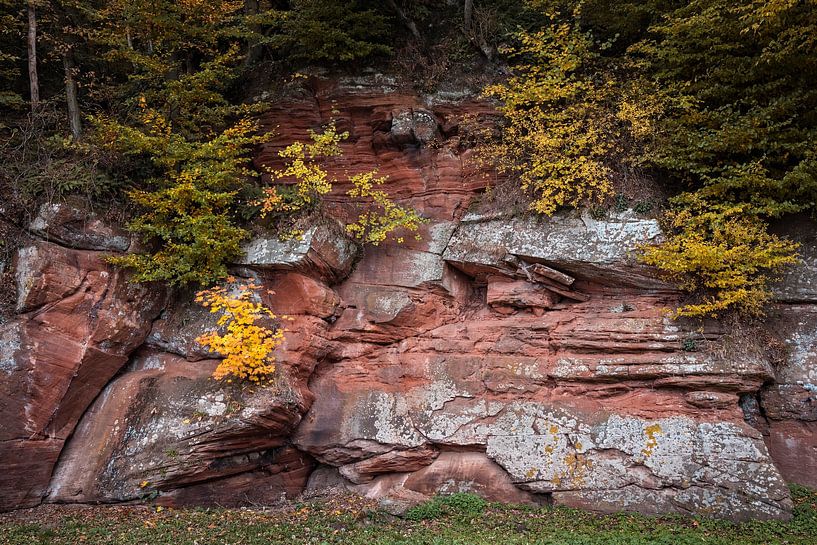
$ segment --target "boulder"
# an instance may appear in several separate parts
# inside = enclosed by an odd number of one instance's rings
[[[582,507],[599,511],[698,514],[736,519],[789,517],[792,507],[783,478],[814,486],[814,316],[808,266],[787,279],[770,324],[783,341],[709,321],[701,323],[670,320],[665,310],[678,305],[682,294],[634,258],[640,247],[661,240],[658,222],[625,210],[600,218],[585,212],[560,212],[549,218],[466,214],[476,193],[493,179],[473,157],[466,124],[490,129],[496,113],[490,104],[452,95],[417,96],[384,78],[369,76],[341,82],[311,78],[309,88],[278,102],[260,118],[262,128],[278,130],[253,159],[259,167],[281,168],[280,149],[332,119],[350,136],[341,144],[345,155],[324,165],[338,184],[324,199],[325,210],[342,221],[354,221],[361,208],[346,195],[349,175],[376,169],[389,180],[381,187],[400,203],[416,207],[427,220],[415,238],[360,248],[337,223],[324,223],[289,241],[259,236],[249,242],[234,271],[261,284],[258,298],[286,319],[284,343],[276,350],[277,380],[262,387],[210,379],[218,357],[194,343],[197,335],[216,328],[215,316],[191,302],[192,294],[179,292],[167,303],[158,289],[127,284],[122,274],[107,267],[101,252],[66,248],[72,246],[119,251],[114,235],[94,239],[65,212],[45,208],[32,230],[62,244],[29,243],[17,257],[18,316],[0,326],[0,509],[36,504],[46,491],[51,502],[155,501],[167,505],[269,505],[303,491],[313,495],[329,489],[364,494],[396,513],[440,493],[472,492],[492,500]]]
[[[128,250],[131,244],[130,234],[120,227],[101,218],[76,199],[70,199],[64,202],[46,203],[41,206],[37,215],[28,226],[30,232],[44,239],[73,249],[124,252]]]
[[[331,282],[336,282],[348,276],[358,255],[358,247],[343,231],[342,227],[331,222],[308,228],[301,236],[282,241],[277,235],[267,236],[256,236],[243,246],[243,256],[237,260],[236,264],[262,270],[293,270],[307,273],[314,272]]]
[[[84,417],[62,457],[52,480],[49,500],[61,502],[105,502],[133,500],[248,473],[279,475],[284,471],[281,458],[289,433],[298,422],[305,403],[285,382],[248,388],[238,384],[215,381],[210,377],[218,361],[206,360],[192,363],[170,354],[143,353],[137,358],[131,371],[111,383]],[[171,494],[176,504],[202,496],[206,488]],[[244,490],[246,476],[228,486]],[[302,458],[298,463],[306,468],[309,462]],[[227,497],[235,491],[228,488]]]
[[[575,277],[606,285],[648,288],[669,288],[667,284],[657,278],[655,271],[636,262],[635,254],[642,245],[654,243],[660,240],[661,230],[656,220],[640,218],[632,210],[615,212],[603,219],[596,219],[587,211],[558,213],[551,217],[528,216],[507,218],[473,215],[467,215],[454,233],[443,255],[446,261],[472,276],[501,273],[509,269],[509,257],[531,264],[539,263]]]
[[[310,496],[323,496],[341,491],[351,492],[379,501],[381,507],[395,514],[402,514],[410,508],[438,494],[471,493],[491,500],[517,504],[540,505],[547,502],[546,497],[525,491],[514,485],[506,472],[482,452],[463,451],[459,452],[442,452],[433,460],[419,468],[402,467],[402,472],[382,475],[363,483],[346,479],[343,467],[339,473],[326,465],[315,471],[307,484],[306,494]]]

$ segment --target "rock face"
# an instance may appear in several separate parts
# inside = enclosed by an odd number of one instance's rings
[[[368,343],[343,342],[329,364],[320,367],[310,386],[316,400],[294,437],[295,444],[324,464],[337,467],[348,488],[390,501],[408,501],[429,491],[430,468],[444,456],[449,461],[464,452],[504,475],[494,491],[489,484],[474,485],[474,473],[455,473],[435,490],[473,490],[491,497],[508,497],[507,484],[516,486],[519,499],[607,510],[632,509],[647,512],[703,513],[730,518],[785,517],[790,507],[787,488],[769,456],[760,432],[745,423],[738,402],[739,394],[758,391],[775,371],[756,351],[734,349],[726,359],[717,352],[726,334],[714,323],[697,336],[667,319],[662,311],[678,297],[625,259],[643,239],[627,233],[619,218],[587,225],[572,213],[556,218],[555,225],[568,225],[585,249],[553,251],[554,232],[530,220],[487,220],[491,228],[464,220],[438,258],[439,276],[430,275],[423,284],[429,293],[439,292],[439,311],[419,325],[414,312],[396,313],[387,321],[376,313],[385,304],[369,297],[358,304],[355,322],[338,321],[334,328],[339,339],[369,339]],[[393,285],[402,286],[406,271],[393,273]],[[634,233],[658,233],[648,221]],[[391,272],[380,267],[379,281],[386,285]],[[366,271],[368,261],[383,258],[365,255],[359,270]],[[407,308],[416,309],[424,298],[406,301]],[[622,285],[629,267],[634,267],[630,283]],[[494,231],[513,234],[499,240]],[[348,283],[365,273],[354,272]]]
[[[248,386],[211,380],[218,358],[195,342],[197,336],[216,327],[216,317],[192,303],[192,293],[176,293],[168,300],[154,288],[128,284],[122,274],[107,267],[99,250],[121,250],[113,227],[74,220],[82,214],[45,207],[31,232],[55,242],[34,241],[17,258],[18,316],[0,326],[0,510],[49,502],[155,501],[165,504],[271,504],[283,498],[346,489],[378,499],[396,513],[437,493],[470,492],[501,501],[575,506],[601,511],[700,514],[736,519],[788,517],[792,506],[785,480],[817,486],[817,397],[817,313],[809,262],[785,281],[769,328],[780,333],[779,342],[712,324],[673,322],[664,310],[678,303],[680,294],[633,258],[640,245],[660,239],[658,222],[624,210],[599,219],[583,212],[565,212],[548,219],[465,213],[487,180],[471,158],[464,115],[490,125],[494,115],[489,105],[470,99],[406,94],[381,77],[329,82],[317,80],[300,96],[281,102],[260,121],[277,136],[254,157],[259,165],[280,167],[277,151],[333,119],[348,134],[342,158],[326,166],[340,182],[327,207],[342,220],[357,214],[345,195],[346,175],[376,169],[390,179],[383,187],[399,201],[418,208],[427,219],[417,240],[360,248],[335,223],[322,224],[287,242],[261,234],[248,243],[233,272],[261,286],[258,297],[278,314],[289,316],[273,385]]]
[[[655,277],[654,271],[637,264],[634,255],[638,245],[657,242],[661,234],[657,220],[640,218],[631,211],[614,213],[602,220],[594,219],[589,211],[555,215],[551,218],[524,217],[507,219],[503,218],[491,219],[473,215],[466,216],[445,250],[444,259],[469,274],[478,276],[504,270],[510,265],[521,263],[550,265],[556,272],[550,279],[558,283],[569,283],[568,279],[560,280],[556,275],[560,271],[600,283],[648,288],[669,288]],[[515,263],[508,263],[509,256],[513,256]]]
[[[783,475],[788,481],[815,488],[817,484],[817,238],[814,221],[804,221],[796,228],[790,226],[782,231],[801,244],[799,251],[801,262],[790,270],[776,287],[777,299],[791,304],[781,304],[770,314],[769,327],[776,332],[783,341],[782,356],[776,370],[774,383],[765,386],[760,393],[758,405],[764,416],[760,423],[770,451]]]
[[[101,219],[95,214],[87,209],[85,204],[73,199],[66,202],[45,203],[41,207],[38,214],[29,226],[29,230],[36,235],[46,240],[52,241],[69,248],[91,250],[114,251],[124,252],[128,250],[131,244],[131,236],[122,229]]]
[[[218,490],[219,502],[236,503],[247,493],[256,500],[271,503],[280,499],[281,493],[297,494],[303,486],[311,468],[310,460],[286,445],[286,437],[299,420],[303,402],[293,391],[277,392],[271,387],[252,391],[237,386],[229,388],[209,378],[218,362],[209,360],[192,363],[164,353],[139,353],[130,370],[111,384],[88,412],[75,433],[76,438],[66,450],[52,480],[49,499],[62,502],[119,501],[139,499],[163,490],[162,502],[171,504],[202,500]]]
[[[71,249],[42,241],[30,243],[19,250],[15,263],[17,286],[17,315],[0,326],[0,490],[0,509],[39,504],[48,485],[52,470],[66,440],[87,408],[105,385],[127,362],[129,354],[142,343],[163,303],[162,290],[129,283],[125,275],[107,265],[101,252]]]

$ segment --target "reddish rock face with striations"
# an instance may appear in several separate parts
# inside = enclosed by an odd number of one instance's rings
[[[130,352],[142,343],[163,303],[161,289],[129,283],[125,274],[108,266],[101,251],[77,250],[42,241],[34,241],[20,249],[15,262],[18,295],[16,316],[2,324],[0,334],[0,422],[0,509],[39,504],[47,488],[52,470],[65,441],[72,433],[79,419],[100,391],[126,363]]]
[[[396,512],[438,493],[466,491],[501,501],[568,505],[603,511],[700,514],[739,519],[789,517],[791,505],[785,479],[814,486],[817,458],[814,442],[817,316],[809,263],[784,284],[771,328],[780,332],[781,350],[720,324],[673,322],[665,313],[681,295],[633,259],[638,247],[662,236],[657,222],[630,211],[609,213],[603,220],[581,212],[561,213],[550,219],[467,212],[489,179],[472,158],[467,127],[495,120],[490,105],[468,97],[420,96],[399,90],[384,78],[313,82],[307,92],[280,104],[261,120],[277,136],[254,158],[259,165],[278,166],[277,150],[331,121],[348,134],[343,157],[326,165],[342,181],[327,206],[341,220],[357,213],[343,193],[347,175],[375,169],[390,178],[384,189],[428,218],[417,240],[360,248],[330,221],[307,231],[301,239],[286,241],[260,234],[248,243],[233,272],[262,286],[258,296],[277,313],[288,315],[286,340],[276,353],[278,373],[272,386],[244,386],[210,379],[218,359],[195,342],[196,336],[215,327],[215,317],[190,302],[191,294],[177,294],[164,304],[154,289],[127,284],[96,252],[37,242],[22,250],[18,262],[19,315],[0,330],[3,381],[0,474],[5,509],[39,502],[111,502],[142,499],[167,504],[271,504],[284,497],[349,490],[375,498]],[[97,241],[74,226],[59,227],[63,212],[48,210],[40,231],[60,240]]]

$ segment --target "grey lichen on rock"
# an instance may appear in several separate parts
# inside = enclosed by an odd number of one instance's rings
[[[106,222],[76,199],[71,199],[65,202],[46,203],[42,204],[37,215],[29,225],[29,231],[34,234],[47,240],[72,248],[78,249],[123,252],[127,251],[131,244],[131,236],[120,227],[110,222]]]
[[[307,272],[316,272],[331,281],[338,281],[348,276],[358,255],[359,247],[345,232],[342,226],[328,222],[308,229],[299,236],[283,239],[275,234],[264,236],[256,236],[242,246],[243,255],[237,260],[235,264],[259,269],[280,270],[295,270]]]
[[[551,217],[526,216],[505,218],[467,214],[455,232],[443,255],[445,260],[467,272],[501,270],[506,267],[506,256],[511,255],[535,263],[544,263],[576,277],[608,284],[620,284],[639,287],[668,287],[653,270],[638,263],[635,255],[641,245],[654,243],[660,240],[661,230],[657,220],[641,218],[632,211],[611,212],[607,218],[596,219],[586,210],[557,213]]]

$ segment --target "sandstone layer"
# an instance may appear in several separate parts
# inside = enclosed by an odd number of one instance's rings
[[[344,194],[347,175],[376,169],[390,178],[384,188],[400,202],[414,206],[427,218],[418,240],[361,247],[329,220],[289,242],[259,231],[233,269],[237,276],[260,284],[259,297],[277,313],[290,316],[274,384],[262,387],[211,380],[218,357],[194,342],[197,336],[216,327],[214,316],[192,303],[192,292],[165,297],[156,287],[132,284],[105,263],[103,253],[126,250],[131,242],[101,220],[79,221],[71,208],[47,207],[31,227],[33,238],[17,257],[18,313],[0,329],[0,510],[52,502],[156,501],[166,504],[256,505],[341,489],[364,494],[397,511],[439,493],[468,491],[501,501],[567,505],[602,511],[701,514],[737,519],[788,517],[792,508],[786,481],[816,486],[817,292],[816,240],[803,239],[804,263],[779,286],[779,303],[770,315],[768,338],[716,323],[673,322],[666,313],[682,295],[633,258],[640,245],[661,239],[658,222],[630,211],[610,212],[603,219],[577,210],[547,218],[466,212],[492,177],[475,163],[467,130],[495,122],[491,105],[465,96],[417,96],[374,76],[356,80],[315,81],[264,116],[261,124],[276,135],[254,158],[259,165],[280,166],[277,150],[331,121],[348,134],[343,157],[326,165],[340,181],[327,206],[337,218],[352,218],[358,211]]]

